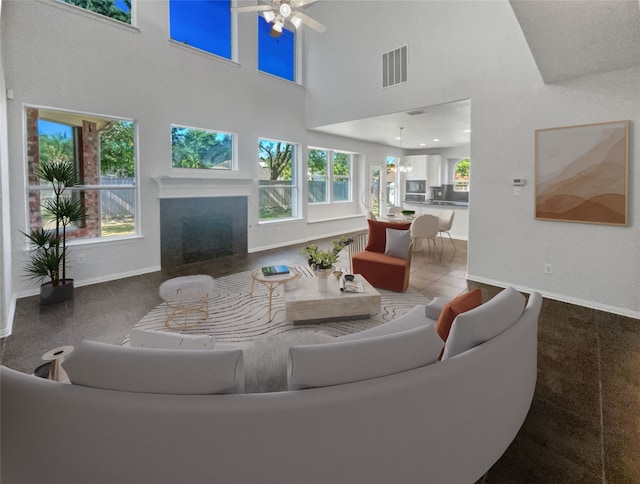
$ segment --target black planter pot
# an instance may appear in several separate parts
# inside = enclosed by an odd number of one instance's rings
[[[41,285],[40,297],[40,301],[42,305],[54,304],[66,301],[73,298],[74,290],[74,279],[66,279],[65,284],[61,284],[57,286],[52,286],[51,283],[46,283]]]

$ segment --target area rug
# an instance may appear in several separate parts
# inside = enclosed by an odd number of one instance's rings
[[[282,285],[274,291],[272,302],[272,317],[269,321],[268,303],[269,299],[268,289],[263,285],[256,282],[252,296],[250,292],[252,279],[251,270],[215,279],[209,299],[209,319],[195,326],[181,332],[185,333],[213,335],[218,342],[234,343],[249,342],[265,337],[296,330],[320,332],[334,337],[361,331],[391,320],[405,313],[419,304],[426,304],[430,301],[418,292],[409,289],[404,293],[400,293],[378,289],[381,296],[381,307],[379,312],[367,319],[305,324],[295,324],[285,320],[285,309]],[[138,329],[165,330],[165,303],[159,305],[147,314],[134,326]],[[296,266],[295,269],[305,277],[316,277],[308,266]],[[123,343],[128,344],[128,334]]]

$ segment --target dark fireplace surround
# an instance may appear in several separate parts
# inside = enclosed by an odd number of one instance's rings
[[[162,268],[232,256],[245,256],[247,252],[247,207],[248,201],[246,196],[226,196],[222,197],[174,198],[160,199],[161,264]]]

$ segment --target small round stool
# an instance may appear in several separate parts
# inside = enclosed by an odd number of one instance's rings
[[[165,326],[170,329],[185,329],[208,319],[209,315],[208,304],[208,300],[209,292],[213,284],[213,278],[207,275],[195,275],[193,276],[184,276],[170,279],[162,283],[159,288],[159,295],[166,303],[166,317]],[[176,321],[176,318],[181,318],[181,322]]]

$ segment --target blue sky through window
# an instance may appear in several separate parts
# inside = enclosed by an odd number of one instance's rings
[[[231,23],[230,0],[170,0],[170,35],[171,39],[208,52],[230,59],[231,55]]]
[[[68,138],[72,138],[72,129],[70,126],[50,121],[39,119],[38,122],[38,135],[51,135],[59,133],[63,135]]]
[[[271,24],[267,23],[261,15],[258,21],[258,70],[295,82],[295,33],[285,28],[280,36],[276,38],[270,36],[271,28]]]

